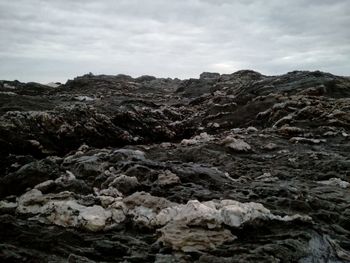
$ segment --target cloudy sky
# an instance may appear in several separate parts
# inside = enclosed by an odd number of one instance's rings
[[[69,78],[86,73],[125,74],[136,76],[145,74],[158,76],[187,78],[196,77],[203,71],[229,73],[242,69],[253,69],[266,74],[281,74],[295,69],[320,70],[342,75],[350,75],[350,0],[99,0],[0,0],[0,79],[43,82],[58,81],[64,82]]]

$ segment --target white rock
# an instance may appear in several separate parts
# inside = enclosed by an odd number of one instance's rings
[[[236,134],[243,133],[243,129],[241,128],[234,128],[230,130],[232,131],[232,132]]]
[[[48,214],[47,217],[48,221],[56,225],[67,227],[80,227],[81,225],[79,221],[79,214],[85,207],[79,204],[74,200],[63,200],[59,201],[53,201],[49,202],[44,206],[42,208],[41,214]]]
[[[300,215],[280,217],[273,214],[261,204],[252,202],[248,203],[243,203],[233,200],[210,201],[201,203],[196,200],[191,200],[185,205],[179,205],[163,209],[156,217],[156,225],[165,225],[171,222],[176,222],[187,225],[200,226],[211,229],[220,227],[224,224],[233,227],[238,227],[247,222],[257,219],[270,220],[275,219],[273,220],[287,221],[299,218],[304,219]],[[307,220],[310,218],[306,217],[304,218]]]
[[[155,211],[151,208],[146,207],[142,206],[138,206],[134,208],[129,210],[128,210],[127,214],[132,216],[134,222],[141,224],[145,226],[153,226],[155,223],[155,219],[157,215]]]
[[[123,211],[117,207],[109,209],[105,209],[101,206],[93,205],[95,206],[85,206],[80,204],[70,196],[72,194],[68,192],[63,192],[56,194],[43,195],[39,190],[34,189],[21,196],[18,200],[18,206],[16,211],[21,214],[34,215],[33,220],[46,220],[51,223],[65,227],[71,227],[84,228],[90,231],[98,231],[102,230],[115,219],[120,223],[126,217],[122,217]],[[118,209],[121,210],[118,215]]]
[[[166,246],[170,246],[174,250],[186,252],[192,252],[205,251],[214,249],[225,242],[229,241],[233,241],[236,237],[232,235],[230,231],[226,229],[216,230],[211,230],[199,228],[191,228],[185,225],[181,225],[172,223],[165,226],[158,231],[162,234],[159,240]]]
[[[238,152],[247,152],[251,150],[251,146],[243,140],[239,139],[232,138],[232,142],[228,143],[226,146],[231,149]]]
[[[160,174],[158,176],[157,184],[161,186],[172,185],[177,184],[181,182],[179,177],[175,174],[168,170],[167,170]]]
[[[83,227],[91,231],[97,231],[101,230],[105,227],[107,219],[112,217],[112,215],[111,211],[107,211],[100,206],[95,205],[91,207],[87,207],[81,210],[80,216],[83,222]]]
[[[224,200],[220,202],[221,206],[219,210],[222,218],[222,222],[227,225],[234,227],[238,227],[244,223],[258,218],[263,219],[271,219],[272,215],[269,210],[265,208],[262,204],[258,203],[241,203],[237,201],[231,200]]]
[[[338,186],[345,189],[346,188],[350,187],[350,183],[342,180],[339,178],[330,178],[329,180],[321,181],[318,182],[319,184],[335,186]]]
[[[193,139],[183,139],[181,142],[182,145],[186,146],[193,145],[197,143],[197,141]]]
[[[0,202],[0,211],[5,211],[3,212],[11,211],[16,209],[18,205],[16,202],[9,202],[2,200]]]
[[[47,83],[46,86],[53,88],[56,88],[60,86],[62,84],[60,84],[53,82],[49,82],[51,83]]]
[[[43,209],[42,208],[42,204],[45,200],[42,194],[42,192],[36,189],[32,189],[21,196],[19,197],[18,202],[17,212],[25,214],[36,214],[40,213]]]
[[[214,140],[214,137],[211,135],[209,135],[205,132],[203,132],[198,135],[193,137],[194,138],[188,139],[183,139],[181,142],[181,144],[186,146],[190,145],[194,145],[196,144],[208,142]]]
[[[328,131],[324,133],[323,136],[327,136],[328,137],[337,135],[337,132],[332,131]]]
[[[273,125],[272,127],[275,128],[282,124],[287,123],[293,119],[294,118],[294,114],[292,113],[290,114],[286,115],[288,116],[283,117],[280,119],[274,124]]]
[[[101,207],[96,205],[89,207],[78,204],[75,200],[65,200],[63,201],[51,201],[46,205],[47,209],[46,213],[50,214],[46,217],[50,222],[60,226],[69,227],[81,227],[86,229],[90,231],[98,231],[102,230],[106,227],[106,223],[109,218],[112,218],[112,212]]]
[[[101,191],[97,191],[97,195],[106,196],[114,197],[114,198],[118,197],[122,197],[124,195],[119,191],[117,191],[119,190],[113,187],[108,187],[110,188],[99,190]]]
[[[258,129],[252,126],[248,127],[246,131],[249,133],[253,133],[258,132]]]
[[[184,223],[189,225],[204,226],[211,228],[218,227],[221,223],[221,218],[218,218],[218,212],[216,209],[204,204],[203,204],[196,200],[191,200],[185,205],[181,205],[164,209],[157,215],[156,222],[159,225],[164,225],[171,221],[180,221]]]
[[[76,179],[75,175],[71,172],[67,170],[65,174],[62,175],[55,180],[55,183],[66,183],[72,181]]]
[[[141,160],[145,159],[145,154],[144,152],[140,150],[124,149],[118,149],[113,151],[113,154],[121,154],[125,156],[125,159],[136,159]]]
[[[90,147],[86,144],[82,144],[78,149],[78,151],[83,152],[83,153],[87,151],[87,149],[88,151]]]
[[[29,143],[33,146],[38,148],[42,146],[41,145],[39,141],[35,140],[28,140]]]
[[[100,200],[102,207],[106,208],[110,205],[115,201],[115,198],[111,197],[112,196],[108,196],[100,195],[102,196],[98,196],[99,201]]]
[[[6,83],[4,83],[3,86],[4,88],[9,89],[15,89],[17,88],[13,86]]]
[[[119,223],[123,222],[126,218],[124,211],[121,209],[110,209],[110,210],[112,214],[112,218],[115,223]]]
[[[87,96],[78,96],[74,97],[75,100],[80,101],[94,101],[95,99],[91,97]]]
[[[161,147],[165,148],[169,148],[173,145],[169,142],[164,142],[160,144]]]
[[[157,224],[156,219],[157,214],[164,208],[171,207],[178,204],[173,203],[166,199],[161,197],[156,197],[144,192],[137,192],[123,199],[123,204],[126,208],[126,214],[132,216],[133,220],[146,226],[153,226]]]

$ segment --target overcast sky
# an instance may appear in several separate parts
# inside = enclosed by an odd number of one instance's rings
[[[0,79],[43,82],[58,81],[64,82],[68,79],[89,72],[96,74],[126,74],[137,76],[145,74],[158,76],[183,78],[196,77],[203,71],[230,73],[242,69],[252,69],[268,75],[285,73],[294,69],[319,70],[341,75],[350,75],[350,0],[344,0],[60,0],[0,0]]]

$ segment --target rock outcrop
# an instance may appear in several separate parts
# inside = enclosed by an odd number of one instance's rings
[[[321,72],[294,71],[280,76],[266,76],[250,70],[242,70],[232,74],[202,73],[199,79],[184,80],[146,76],[135,78],[125,75],[86,75],[70,80],[65,84],[56,83],[48,85],[0,80],[0,262],[250,262],[350,262],[350,79]]]

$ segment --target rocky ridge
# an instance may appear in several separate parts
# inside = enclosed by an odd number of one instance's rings
[[[69,81],[65,84],[45,85],[12,81],[0,81],[0,258],[2,262],[159,262],[350,262],[350,79],[321,72],[295,71],[279,76],[265,76],[255,71],[243,70],[232,74],[202,73],[199,79],[161,79],[150,76],[135,78],[124,75],[109,76],[88,74]]]

